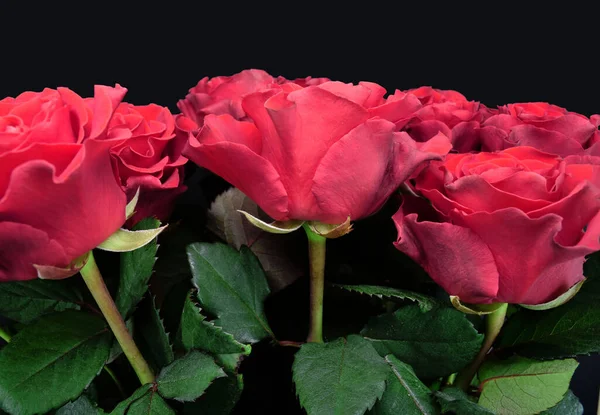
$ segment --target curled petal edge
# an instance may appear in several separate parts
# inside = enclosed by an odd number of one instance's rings
[[[33,266],[37,271],[37,275],[39,279],[56,280],[60,280],[68,278],[76,274],[84,267],[87,262],[90,252],[88,251],[71,262],[68,266],[64,268],[46,265],[41,265],[33,264]]]

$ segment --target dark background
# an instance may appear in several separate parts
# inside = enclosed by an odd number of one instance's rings
[[[225,3],[220,6],[172,2],[111,4],[103,2],[82,2],[78,5],[5,1],[0,4],[0,97],[17,95],[22,91],[67,86],[83,96],[91,96],[94,84],[121,84],[129,89],[126,100],[135,104],[158,103],[176,111],[176,103],[201,77],[233,74],[247,68],[259,68],[287,78],[321,76],[346,82],[371,81],[381,84],[390,91],[427,85],[459,91],[469,98],[493,106],[514,102],[546,101],[586,115],[600,113],[600,93],[598,51],[600,46],[596,10],[588,6],[567,10],[564,3],[555,7],[545,3],[541,6],[492,2],[469,5],[439,5],[429,2],[409,6],[379,7],[372,3],[327,10],[323,4],[280,4],[268,10],[256,10],[254,4]],[[595,411],[600,381],[600,363],[597,357],[583,359],[572,386],[590,413]]]

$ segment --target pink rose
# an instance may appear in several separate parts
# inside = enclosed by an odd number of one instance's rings
[[[140,197],[136,207],[136,213],[130,220],[131,225],[144,218],[153,216],[165,221],[173,208],[175,197],[185,190],[183,183],[184,175],[184,165],[188,160],[180,154],[187,140],[187,131],[198,128],[194,122],[182,116],[173,117],[168,109],[154,104],[139,106],[122,102],[117,108],[110,121],[107,131],[107,138],[119,137],[123,142],[111,149],[116,170],[122,185],[130,200],[140,189]]]
[[[388,197],[423,161],[439,158],[439,154],[449,151],[449,142],[442,135],[423,145],[415,142],[405,133],[395,132],[395,122],[411,114],[415,105],[421,106],[415,96],[389,101],[384,100],[385,89],[375,83],[346,84],[339,82],[326,82],[315,86],[303,87],[297,84],[274,84],[271,88],[246,95],[240,103],[247,121],[240,121],[230,114],[206,115],[204,127],[198,134],[192,137],[183,153],[194,162],[214,172],[244,192],[275,220],[295,219],[320,221],[326,223],[343,223],[349,216],[353,221],[369,215],[378,210]]]
[[[413,187],[429,200],[437,213],[437,219],[421,220],[405,206],[393,217],[399,232],[396,247],[421,264],[431,277],[449,293],[468,303],[488,303],[501,302],[525,304],[540,304],[553,300],[583,279],[582,268],[586,255],[600,250],[600,157],[586,156],[570,156],[565,159],[544,153],[530,147],[515,147],[497,153],[449,154],[444,162],[433,162],[418,175]]]
[[[563,156],[578,154],[584,154],[584,150],[596,143],[598,132],[598,122],[576,113],[570,112],[563,108],[542,102],[509,104],[500,108],[497,114],[487,119],[483,124],[481,135],[484,148],[489,151],[494,151],[517,146],[530,146],[551,154]],[[593,155],[600,155],[600,149],[595,145],[594,149],[586,152]]]
[[[422,87],[410,90],[404,92],[398,91],[387,100],[397,97],[413,96],[418,98],[422,106],[405,126],[398,126],[410,134],[413,139],[423,143],[441,132],[452,140],[454,150],[460,152],[479,151],[481,146],[479,132],[482,122],[492,114],[488,108],[477,102],[467,100],[462,94],[451,90],[440,90],[429,87]]]
[[[206,77],[200,80],[196,86],[190,89],[186,98],[178,102],[178,107],[185,116],[195,121],[199,126],[203,125],[204,117],[209,114],[219,115],[224,114],[229,114],[236,119],[240,120],[247,119],[242,106],[242,100],[245,95],[278,85],[282,85],[290,83],[296,84],[302,87],[318,85],[330,80],[326,78],[300,78],[290,81],[283,77],[274,78],[265,71],[250,68],[232,76],[221,76],[213,78]]]
[[[112,115],[127,90],[118,86],[114,88],[96,85],[94,98],[87,102],[67,88],[45,89],[42,93],[26,92],[15,98],[6,98],[0,101],[0,281],[26,280],[44,276],[54,268],[68,268],[73,261],[100,244],[121,227],[125,220],[126,196],[118,183],[111,165],[110,148],[119,143],[119,139],[108,139],[106,132]]]

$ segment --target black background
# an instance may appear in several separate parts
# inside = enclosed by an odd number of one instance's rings
[[[23,91],[66,86],[84,96],[91,96],[94,84],[121,84],[129,89],[126,100],[135,104],[158,103],[176,111],[176,103],[201,77],[233,74],[247,68],[259,68],[287,78],[321,76],[346,82],[366,80],[379,83],[390,91],[427,85],[459,91],[469,98],[493,106],[514,102],[546,101],[586,115],[600,113],[600,93],[598,51],[600,46],[596,11],[588,6],[567,10],[564,3],[559,6],[500,3],[455,4],[440,6],[428,1],[416,6],[379,6],[370,3],[328,9],[322,4],[281,3],[271,9],[257,10],[254,4],[225,3],[220,6],[172,2],[111,4],[104,2],[82,2],[77,5],[6,1],[0,4],[0,97],[16,95]],[[574,381],[574,390],[586,407],[586,413],[594,413],[600,384],[600,362],[596,357],[584,359]]]

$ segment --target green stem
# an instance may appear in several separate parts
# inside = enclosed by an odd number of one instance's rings
[[[121,383],[120,382],[116,376],[116,375],[113,370],[109,368],[106,364],[103,368],[106,372],[111,378],[115,384],[120,393],[123,398],[127,397]]]
[[[10,342],[12,337],[6,330],[1,327],[0,328],[0,338],[4,340],[7,344],[8,343]]]
[[[485,359],[495,340],[500,332],[505,320],[508,304],[505,303],[492,313],[487,315],[486,316],[486,331],[483,344],[478,354],[472,362],[457,375],[454,385],[465,391],[467,390],[479,368]]]
[[[155,376],[140,352],[126,326],[124,321],[113,300],[105,284],[101,274],[94,259],[92,252],[90,252],[87,263],[80,271],[85,282],[122,349],[142,384],[154,383]]]
[[[308,238],[310,273],[310,324],[307,342],[323,343],[322,331],[323,323],[323,307],[324,285],[324,277],[326,250],[326,238],[319,235],[314,232],[305,224],[304,227]]]

